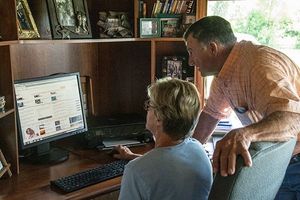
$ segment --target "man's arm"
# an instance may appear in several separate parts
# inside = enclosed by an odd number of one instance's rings
[[[252,162],[250,154],[248,150],[251,142],[264,141],[286,141],[291,138],[296,137],[300,130],[300,114],[296,113],[280,111],[276,111],[264,119],[257,123],[248,126],[243,128],[236,129],[231,131],[221,140],[217,144],[213,157],[213,168],[215,172],[220,170],[221,175],[224,176],[235,174],[236,156],[240,154],[243,158],[246,166],[251,166]]]
[[[205,143],[213,132],[216,126],[219,121],[219,120],[214,118],[208,114],[204,112],[201,112],[198,123],[195,129],[193,137],[198,140],[203,144]]]

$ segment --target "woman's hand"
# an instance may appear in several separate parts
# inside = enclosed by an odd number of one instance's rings
[[[117,146],[113,149],[116,150],[117,153],[113,155],[114,158],[128,160],[132,160],[143,155],[139,154],[136,154],[131,151],[128,147],[120,145]]]

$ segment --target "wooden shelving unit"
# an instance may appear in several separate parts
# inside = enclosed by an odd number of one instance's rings
[[[16,1],[0,1],[0,18],[5,20],[0,20],[0,34],[3,38],[0,42],[0,95],[4,95],[7,103],[6,108],[7,112],[0,115],[0,147],[11,166],[13,174],[19,174],[18,144],[16,122],[16,114],[14,110],[14,99],[13,84],[14,80],[48,75],[61,72],[80,72],[81,76],[89,76],[93,82],[93,111],[95,116],[108,116],[116,114],[138,113],[144,115],[143,103],[146,98],[146,87],[157,78],[157,72],[161,63],[162,55],[173,55],[180,54],[187,55],[183,38],[158,38],[142,39],[138,37],[138,0],[87,0],[93,39],[52,40],[42,35],[47,31],[42,26],[47,18],[46,1],[27,0],[31,8],[32,13],[42,38],[30,40],[19,39],[16,19]],[[99,11],[110,11],[110,10],[128,12],[132,22],[134,38],[100,39],[97,24]],[[197,0],[196,18],[200,18],[206,8],[206,0]],[[196,86],[202,91],[202,81],[199,73],[195,72]],[[147,5],[153,5],[157,0],[146,0]]]
[[[10,114],[14,113],[14,109],[9,109],[11,110],[8,110],[4,112],[0,112],[0,119],[5,117]]]

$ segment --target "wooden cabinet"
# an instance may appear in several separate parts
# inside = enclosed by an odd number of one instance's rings
[[[92,115],[97,116],[107,116],[118,114],[138,113],[145,115],[143,108],[143,103],[146,98],[146,87],[157,78],[158,71],[161,64],[161,60],[164,55],[187,55],[185,44],[182,38],[158,38],[142,39],[138,37],[138,0],[87,0],[93,39],[52,40],[49,36],[50,32],[46,1],[27,0],[38,28],[41,38],[32,40],[19,40],[16,16],[16,4],[15,0],[10,1],[0,0],[0,33],[1,37],[0,44],[0,95],[4,95],[7,102],[6,113],[0,114],[0,147],[11,165],[14,174],[19,174],[18,145],[13,87],[14,80],[50,75],[55,73],[80,71],[81,76],[90,77],[93,89],[91,96],[92,100],[88,106]],[[128,13],[132,24],[133,38],[99,39],[99,29],[97,25],[99,11],[124,11]],[[199,18],[205,14],[206,6],[206,0],[197,0],[196,18]],[[195,75],[196,85],[202,91],[202,81],[197,71]],[[148,18],[155,0],[146,0]]]

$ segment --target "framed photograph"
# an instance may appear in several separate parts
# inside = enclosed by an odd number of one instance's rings
[[[143,38],[151,38],[160,37],[161,35],[160,29],[161,30],[160,26],[160,22],[159,18],[140,18],[140,37]]]
[[[39,38],[40,36],[37,29],[36,25],[31,13],[27,0],[17,0],[16,3],[16,8],[17,20],[19,36],[20,39],[24,39]]]
[[[169,77],[182,79],[186,79],[187,77],[187,58],[184,56],[163,56],[162,63],[162,76],[165,77]]]
[[[196,16],[194,15],[189,15],[185,14],[187,15],[183,15],[182,24],[182,33],[186,31],[188,27],[196,21]]]
[[[161,24],[161,37],[179,37],[181,33],[180,28],[180,18],[160,18]]]
[[[100,29],[100,38],[129,38],[133,37],[133,33],[131,23],[128,12],[122,12],[108,11],[110,12],[100,11],[102,12],[98,12],[99,16],[99,20],[97,23]]]
[[[87,5],[85,0],[47,0],[52,36],[55,39],[62,39],[83,38],[91,38],[92,36]]]
[[[0,178],[7,172],[10,178],[12,175],[12,173],[10,169],[10,164],[8,163],[7,162],[1,150],[0,148]]]

